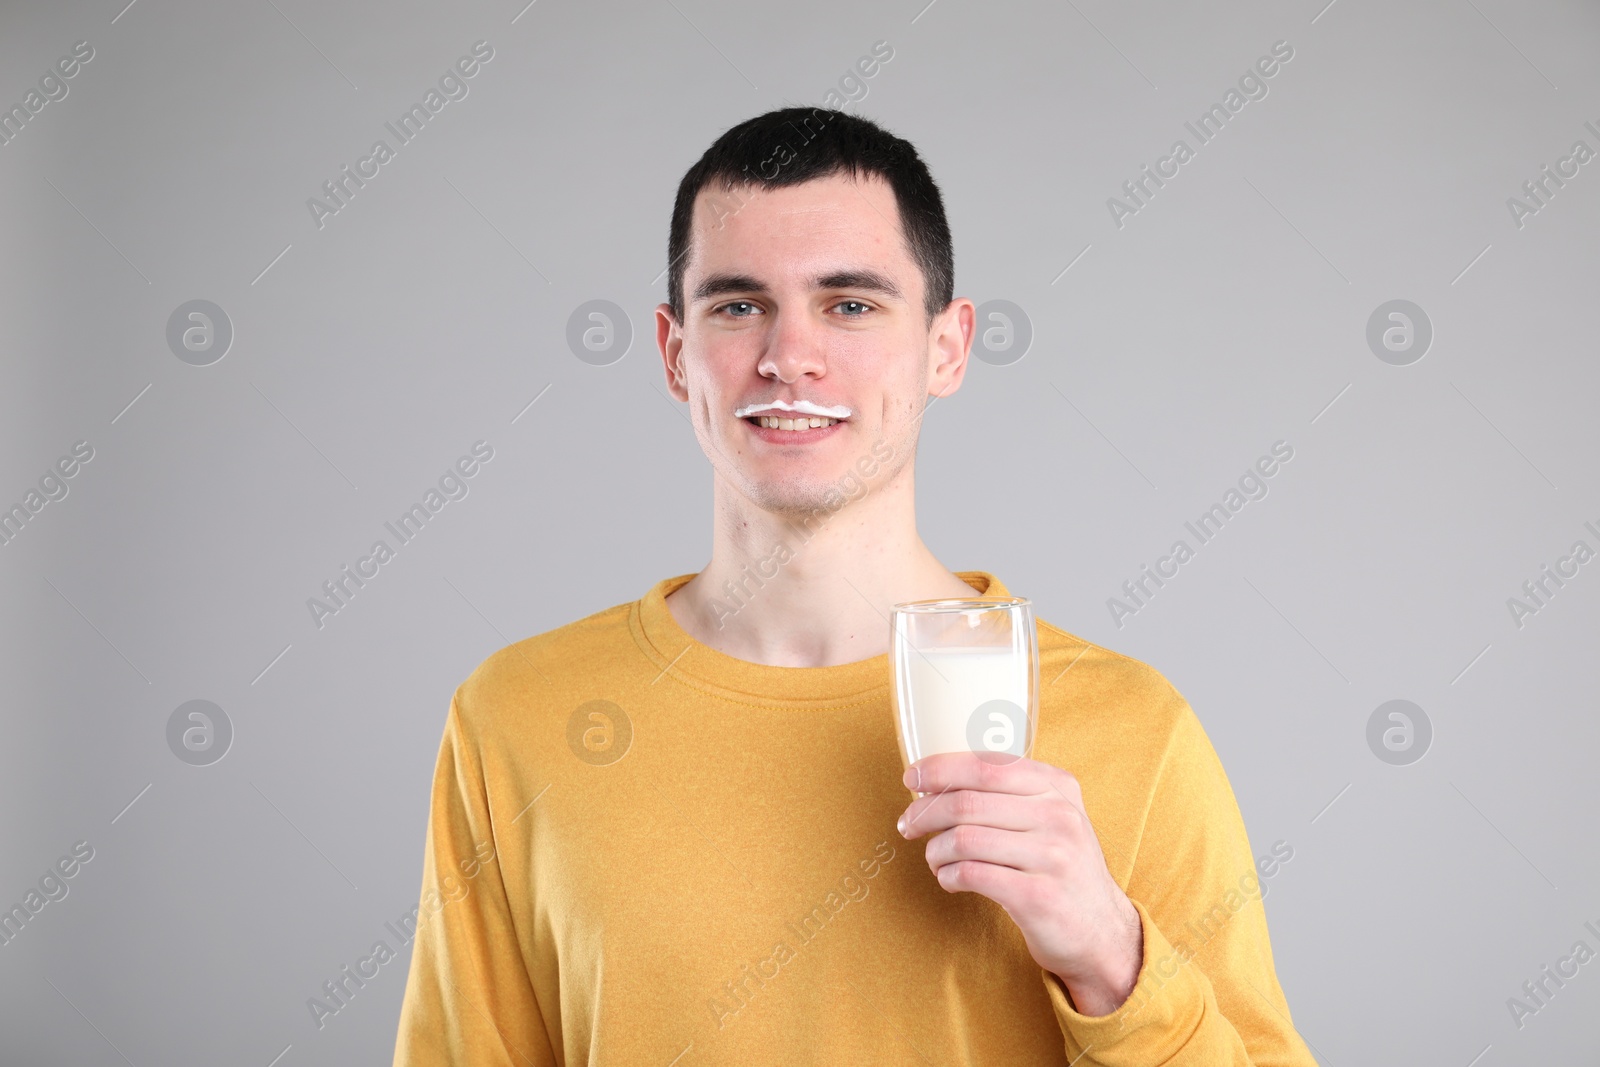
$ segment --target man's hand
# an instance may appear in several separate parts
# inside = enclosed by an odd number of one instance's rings
[[[909,766],[902,781],[910,790],[927,794],[911,803],[897,824],[907,840],[934,833],[924,848],[927,861],[943,889],[950,892],[974,891],[998,903],[1018,926],[1036,963],[1062,980],[1077,1011],[1088,1016],[1108,1015],[1124,1002],[1132,990],[1143,958],[1142,928],[1136,909],[1109,873],[1099,842],[1084,810],[1080,785],[1071,772],[1024,757],[1002,764],[970,752],[930,755]]]

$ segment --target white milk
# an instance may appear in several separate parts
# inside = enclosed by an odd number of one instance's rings
[[[908,763],[935,753],[978,751],[1008,751],[1019,756],[1027,755],[1029,684],[1027,657],[1022,650],[988,647],[908,650],[898,694],[900,725]],[[999,722],[983,721],[976,750],[968,739],[968,724],[974,711],[985,702],[1004,698],[1021,710],[1022,721],[1014,723],[1009,738]]]

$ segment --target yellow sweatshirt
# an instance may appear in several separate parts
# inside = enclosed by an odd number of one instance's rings
[[[1134,902],[1143,923],[1144,959],[1132,996],[1109,1016],[1079,1015],[1060,981],[1031,959],[1019,930],[997,904],[975,893],[946,893],[895,821],[915,796],[904,787],[890,706],[887,656],[822,668],[773,667],[736,659],[696,642],[673,619],[664,598],[693,575],[660,581],[645,597],[508,646],[485,659],[453,694],[433,784],[418,924],[393,1061],[399,1067],[790,1065],[1313,1065],[1275,976],[1260,892],[1293,850],[1283,842],[1255,858],[1225,773],[1191,707],[1154,668],[1038,622],[1041,692],[1035,758],[1075,773],[1112,874]],[[1008,595],[999,580],[982,571],[960,575],[980,593]]]

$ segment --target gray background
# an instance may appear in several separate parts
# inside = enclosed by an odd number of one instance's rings
[[[1192,703],[1225,763],[1259,854],[1284,839],[1295,858],[1268,884],[1273,950],[1297,1025],[1325,1063],[1555,1064],[1599,1046],[1600,962],[1591,963],[1519,1031],[1505,1001],[1600,922],[1595,705],[1600,563],[1591,562],[1519,629],[1506,601],[1600,521],[1594,425],[1598,160],[1517,227],[1505,202],[1600,123],[1600,12],[1593,3],[1297,1],[1209,5],[895,0],[759,7],[702,1],[419,4],[102,2],[5,6],[0,28],[0,103],[10,107],[79,39],[96,55],[0,154],[0,505],[9,506],[81,438],[95,456],[0,554],[5,738],[0,784],[0,905],[10,907],[78,839],[96,855],[0,954],[0,1040],[6,1064],[387,1063],[406,977],[400,958],[318,1031],[305,1002],[416,902],[431,773],[451,690],[498,646],[641,595],[656,579],[699,569],[709,549],[710,470],[662,379],[650,332],[676,181],[722,128],[774,106],[818,102],[878,39],[895,51],[852,108],[915,142],[943,187],[956,240],[958,293],[1020,306],[1034,330],[1030,351],[1010,366],[975,361],[964,387],[927,417],[918,465],[922,535],[952,569],[992,569],[1057,625],[1157,666]],[[305,603],[481,438],[495,459],[336,616],[315,627]],[[481,38],[495,55],[409,146],[319,230],[306,203]],[[1105,604],[1280,439],[1295,457],[1144,609],[1118,627]],[[1279,39],[1295,54],[1224,130],[1119,229],[1106,204]],[[165,341],[168,316],[194,298],[218,303],[236,333],[226,358],[202,368],[178,360]],[[633,321],[632,348],[607,367],[579,361],[565,342],[568,315],[592,299],[614,300]],[[217,702],[236,731],[224,760],[197,768],[168,750],[167,719],[192,698]],[[1421,761],[1390,766],[1367,747],[1368,716],[1397,697],[1424,708],[1434,735]],[[1395,367],[1368,348],[1367,318],[1393,298],[1424,308],[1435,336],[1422,360]]]

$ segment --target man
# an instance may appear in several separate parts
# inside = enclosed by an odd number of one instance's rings
[[[1042,692],[1034,758],[997,766],[970,753],[935,754],[901,772],[889,700],[888,611],[895,602],[1007,593],[993,574],[946,570],[915,531],[912,459],[925,406],[960,387],[975,327],[972,301],[953,298],[951,240],[938,189],[911,144],[839,111],[785,109],[744,122],[719,138],[680,183],[669,240],[669,300],[656,309],[656,337],[671,394],[684,403],[714,474],[713,550],[704,570],[660,581],[644,597],[499,650],[456,690],[445,725],[426,844],[423,897],[394,1063],[433,1064],[1315,1064],[1293,1027],[1272,963],[1259,880],[1293,851],[1255,860],[1224,772],[1190,706],[1153,668],[1039,623]]]

